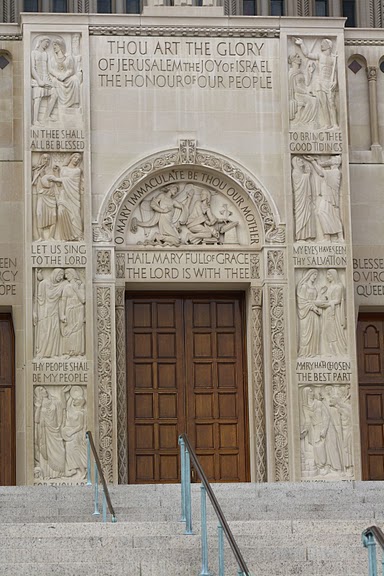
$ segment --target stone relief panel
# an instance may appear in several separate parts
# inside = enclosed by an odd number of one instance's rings
[[[235,206],[219,193],[202,186],[197,186],[190,183],[165,186],[148,195],[139,205],[132,215],[128,243],[158,246],[202,245],[237,245],[246,243],[246,235],[239,227],[240,215]]]
[[[312,130],[325,130],[338,129],[338,103],[337,99],[338,91],[337,62],[338,63],[337,53],[334,47],[334,43],[330,38],[312,39],[293,38],[291,42],[291,52],[288,57],[289,71],[289,114],[291,127],[308,128]]]
[[[47,126],[57,122],[65,122],[78,119],[81,109],[81,89],[83,78],[81,47],[81,35],[77,33],[59,35],[40,35],[32,38],[31,65],[32,111],[32,126]]]
[[[34,276],[33,311],[34,343],[34,358],[76,357],[85,355],[85,306],[86,300],[84,275],[84,270],[71,268],[35,269]]]
[[[295,241],[344,242],[343,225],[340,210],[341,164],[341,156],[325,156],[321,158],[313,156],[300,156],[294,155],[292,159],[292,184],[294,200]]]
[[[300,407],[300,430],[302,479],[328,479],[332,480],[344,478],[352,478],[354,474],[353,455],[351,394],[349,385],[331,385],[321,386],[305,385],[299,389]]]
[[[34,386],[34,482],[38,484],[48,482],[55,483],[59,480],[70,483],[80,483],[86,480],[87,456],[85,434],[87,428],[86,397],[86,386]]]
[[[191,170],[180,169],[180,160],[183,156],[182,151],[175,149],[171,149],[161,154],[151,156],[128,171],[117,187],[112,190],[102,208],[97,222],[93,224],[93,238],[95,242],[109,242],[114,238],[116,245],[127,244],[125,231],[126,223],[130,219],[133,209],[144,192],[146,193],[153,188],[152,183],[156,177],[160,179],[158,184],[172,182],[176,180],[200,182],[204,185],[209,184],[214,189],[222,193],[226,200],[230,198],[229,206],[234,206],[246,221],[250,237],[250,244],[255,245],[260,243],[261,239],[260,233],[263,229],[267,243],[281,244],[285,242],[285,226],[277,221],[275,212],[266,194],[255,180],[239,165],[218,154],[197,149],[195,156],[195,169]],[[139,239],[133,237],[128,241],[137,243]],[[258,217],[251,213],[256,209]],[[141,214],[137,214],[138,219],[142,220]],[[169,169],[169,173],[163,172],[165,169]],[[239,239],[240,245],[243,240]]]
[[[297,272],[298,278],[296,289],[298,324],[298,357],[331,356],[345,356],[347,352],[347,323],[345,299],[345,288],[344,273],[336,269],[320,270],[314,268]]]
[[[84,217],[83,208],[84,183],[82,165],[82,154],[77,152],[72,154],[54,153],[33,153],[32,158],[32,186],[33,218],[33,240],[40,241],[80,241],[84,239],[83,226]]]

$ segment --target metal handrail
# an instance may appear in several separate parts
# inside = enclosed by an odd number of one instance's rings
[[[382,530],[377,526],[373,525],[364,530],[362,534],[362,540],[364,547],[366,547],[368,551],[368,572],[369,576],[377,576],[376,541],[380,546],[384,554],[384,534]],[[382,564],[382,573],[384,576],[384,555],[383,553]]]
[[[192,464],[207,493],[220,524],[230,546],[239,567],[244,576],[251,576],[251,575],[241,553],[223,512],[209,482],[199,462],[195,452],[190,443],[186,434],[181,434],[179,437],[179,444],[183,442],[188,452]]]
[[[99,457],[97,453],[93,438],[91,431],[86,431],[86,439],[87,437],[89,447],[92,452],[97,470],[99,476],[103,487],[103,491],[106,502],[110,513],[112,517],[112,522],[116,522],[116,516],[111,500],[108,488],[103,472]],[[88,484],[91,484],[90,479],[90,463],[88,457]],[[95,514],[98,514],[97,507],[96,496],[95,499]],[[98,481],[96,476],[95,481],[95,485],[97,485]]]

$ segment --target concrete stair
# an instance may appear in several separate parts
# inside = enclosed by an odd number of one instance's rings
[[[93,516],[92,488],[77,486],[0,487],[0,576],[196,576],[200,574],[200,485],[193,485],[193,536],[183,535],[184,526],[178,521],[180,513],[180,485],[171,485],[111,486],[111,497],[119,522],[104,524]],[[384,482],[360,482],[346,481],[334,483],[320,482],[290,484],[217,484],[213,487],[249,568],[254,576],[304,575],[309,576],[362,576],[368,574],[367,553],[361,543],[361,530],[374,523],[382,527],[384,523]],[[217,521],[208,503],[210,570],[217,575]],[[236,576],[237,572],[229,547],[226,543],[226,574]]]

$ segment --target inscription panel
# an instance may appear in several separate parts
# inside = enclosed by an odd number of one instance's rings
[[[144,252],[137,250],[124,253],[125,263],[125,281],[201,281],[212,280],[217,281],[240,280],[250,280],[253,276],[253,268],[251,264],[251,254],[247,251],[190,251],[186,250],[180,251],[160,251],[148,249]]]
[[[223,90],[227,89],[240,90],[251,90],[268,95],[275,83],[274,50],[277,43],[270,40],[262,39],[172,38],[168,39],[158,38],[136,38],[116,37],[112,39],[97,38],[97,56],[93,64],[93,72],[98,87],[130,90],[135,89],[172,89]],[[90,42],[96,42],[93,37]]]

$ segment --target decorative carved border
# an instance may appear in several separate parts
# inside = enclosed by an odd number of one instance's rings
[[[122,204],[130,191],[146,177],[155,172],[168,167],[190,164],[190,155],[185,153],[184,141],[181,141],[180,149],[172,149],[159,154],[152,155],[125,174],[117,186],[107,196],[101,208],[98,221],[93,226],[93,242],[112,242],[113,234],[117,217]],[[230,178],[248,194],[260,216],[263,224],[266,243],[285,243],[285,226],[277,222],[277,213],[267,196],[260,186],[246,170],[235,162],[215,153],[197,149],[195,155],[195,165],[206,168],[210,168],[219,172]]]
[[[96,295],[97,305],[97,363],[98,385],[98,406],[99,428],[99,455],[101,464],[107,481],[113,482],[113,436],[112,432],[113,424],[113,404],[112,381],[112,345],[111,322],[111,287],[97,287]]]
[[[281,250],[275,249],[277,250],[268,250],[267,255],[267,277],[284,277],[284,252]]]
[[[275,460],[275,481],[289,481],[289,460],[288,437],[287,389],[286,354],[285,320],[284,313],[284,289],[280,286],[269,286],[269,300],[271,319],[272,364],[272,383],[273,405],[274,450]]]
[[[265,404],[264,393],[263,360],[263,338],[262,315],[262,288],[256,287],[251,288],[252,326],[252,374],[254,405],[255,435],[256,468],[255,475],[255,482],[265,482],[267,479],[266,454]]]
[[[344,44],[346,46],[383,46],[384,44],[384,38],[383,40],[377,39],[345,39]]]
[[[96,274],[101,275],[111,275],[111,250],[98,250],[96,253]]]
[[[22,41],[23,39],[23,38],[22,34],[0,34],[0,41]]]
[[[250,258],[251,268],[251,278],[254,279],[260,279],[260,254],[251,254]]]
[[[118,453],[118,480],[120,484],[124,484],[128,483],[127,420],[127,405],[126,382],[126,349],[125,326],[125,287],[116,287],[115,297],[116,341],[116,361],[117,395],[117,431]]]
[[[182,26],[121,26],[89,26],[89,35],[106,36],[153,36],[186,37],[190,36],[217,37],[234,37],[279,38],[281,30],[272,28],[263,28],[239,27],[235,28],[229,27],[210,27],[198,26],[194,27]]]

